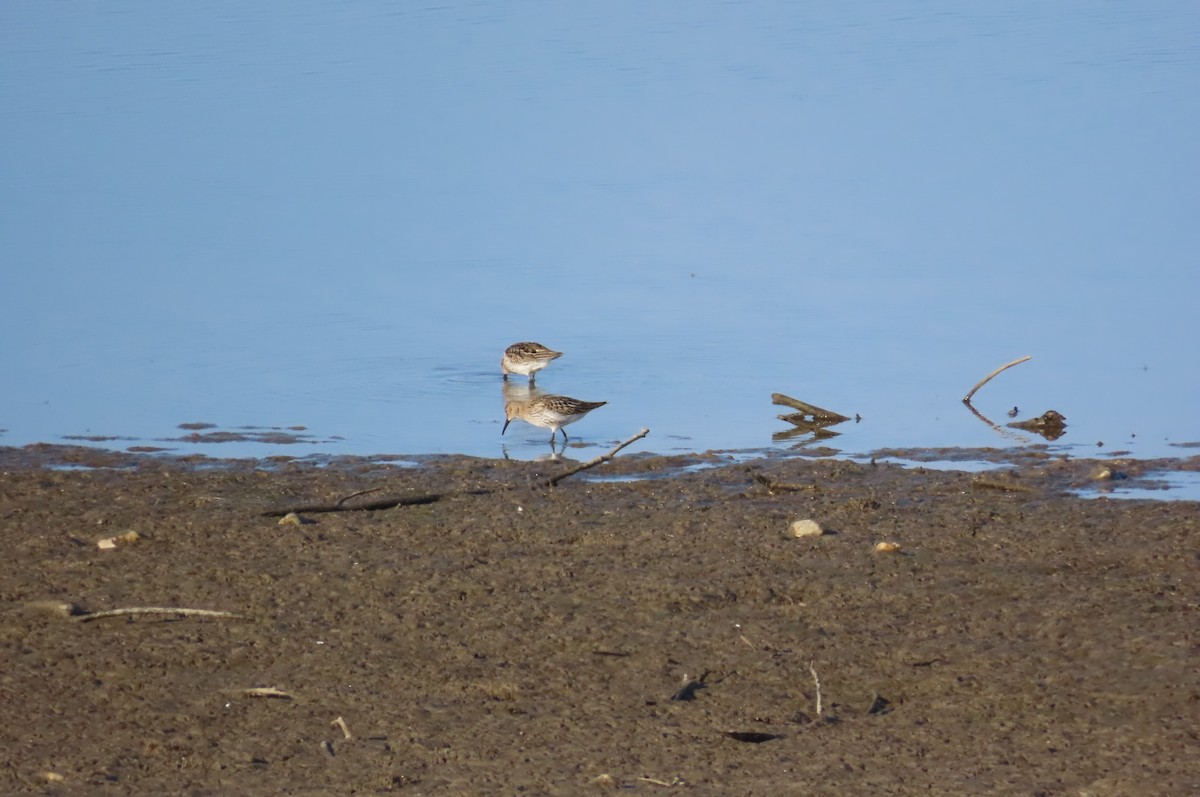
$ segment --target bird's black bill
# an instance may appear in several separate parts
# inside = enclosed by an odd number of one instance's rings
[[[512,419],[506,419],[506,420],[502,428],[502,435],[503,435]]]

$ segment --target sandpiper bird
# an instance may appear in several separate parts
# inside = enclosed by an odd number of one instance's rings
[[[606,404],[607,402],[590,402],[559,395],[544,395],[525,401],[510,401],[505,404],[506,421],[502,430],[502,435],[513,419],[520,419],[539,427],[552,429],[551,443],[553,444],[557,432],[565,426],[579,420],[591,411]],[[564,445],[568,439],[566,432],[562,430]]]
[[[554,351],[539,343],[533,342],[519,342],[508,347],[502,356],[501,365],[503,376],[506,381],[510,373],[529,376],[530,381],[534,381],[536,372],[544,368],[553,360],[561,356],[562,352]]]

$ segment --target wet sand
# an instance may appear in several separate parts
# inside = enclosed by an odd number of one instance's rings
[[[988,476],[819,459],[625,456],[547,488],[540,484],[567,464],[440,457],[413,468],[372,461],[213,463],[38,447],[0,451],[0,534],[6,555],[0,582],[2,792],[64,794],[247,794],[572,795],[598,793],[717,795],[1159,795],[1200,793],[1200,503],[1081,499],[1067,491],[1093,477],[1103,463],[1035,457]],[[393,496],[429,499],[387,510],[302,513],[294,525],[264,514],[304,504],[329,504],[363,490],[342,509]],[[221,617],[145,614],[91,618],[90,613],[140,606],[229,611]],[[797,519],[814,519],[827,533],[797,540],[788,530]],[[139,539],[100,550],[96,541],[131,532]]]

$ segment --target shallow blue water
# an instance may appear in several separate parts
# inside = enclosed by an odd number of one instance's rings
[[[974,405],[1001,426],[1015,405],[1024,419],[1055,408],[1070,424],[1055,447],[1079,453],[1187,456],[1200,436],[1195,208],[1200,207],[1200,11],[1187,3],[1017,3],[990,10],[914,2],[881,4],[697,3],[678,6],[455,3],[429,7],[377,2],[184,5],[141,2],[77,5],[13,2],[0,7],[0,247],[0,373],[4,373],[0,445],[114,435],[104,446],[154,445],[221,456],[327,453],[439,453],[531,457],[548,453],[546,432],[516,423],[504,437],[499,354],[508,343],[532,338],[567,353],[539,377],[539,388],[609,404],[568,429],[582,456],[650,427],[640,450],[681,451],[789,446],[769,394],[780,392],[862,419],[822,443],[852,454],[905,446],[1021,446],[1045,441],[981,423],[959,401],[975,382],[1004,361],[1034,355],[980,390]],[[211,422],[220,430],[303,426],[301,443],[181,443],[184,422]]]

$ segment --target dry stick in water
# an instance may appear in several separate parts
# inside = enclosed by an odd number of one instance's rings
[[[976,392],[989,381],[1000,373],[1007,369],[1032,359],[1032,356],[1025,356],[1001,366],[990,373],[977,383],[966,395],[963,399],[963,403],[969,404],[971,399]]]
[[[843,421],[850,420],[847,416],[812,405],[781,393],[772,393],[772,404],[787,406],[800,411],[804,416],[812,416],[815,421]],[[786,419],[785,415],[780,417]]]
[[[88,622],[94,620],[114,617],[136,615],[161,615],[165,614],[183,616],[230,618],[239,618],[231,612],[211,610],[168,607],[133,607],[80,614],[73,618],[79,622]]]
[[[617,446],[606,454],[602,455],[565,472],[548,479],[544,484],[549,487],[556,486],[559,482],[575,474],[607,461],[611,461],[620,450],[649,434],[649,428],[643,428],[637,434]]]

